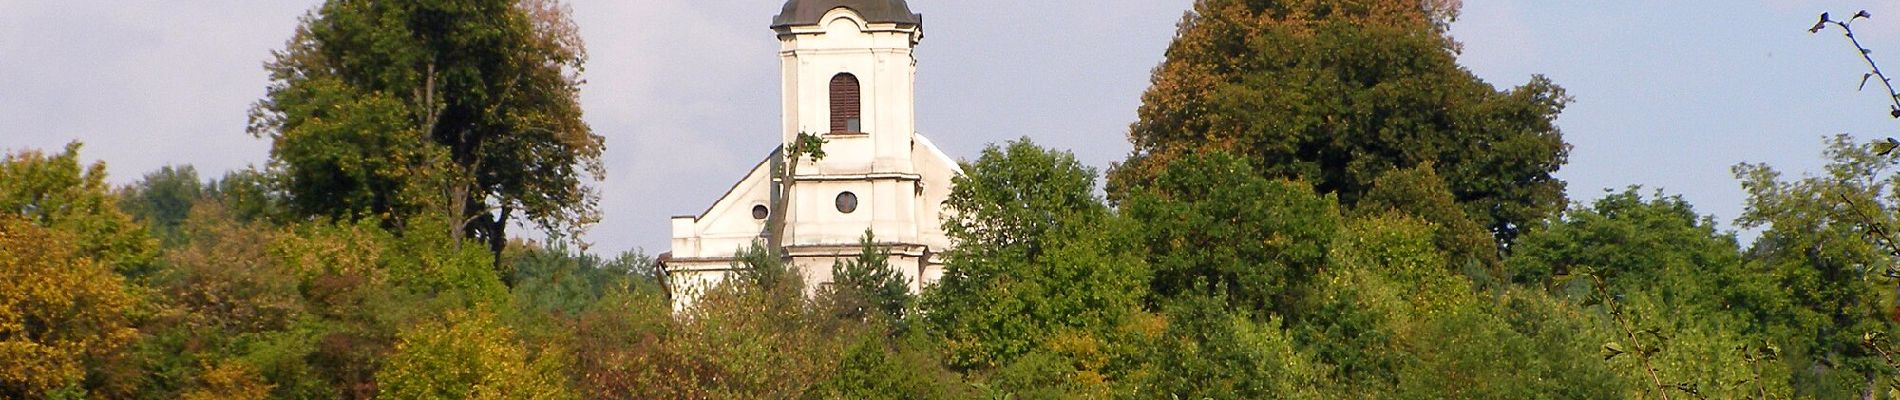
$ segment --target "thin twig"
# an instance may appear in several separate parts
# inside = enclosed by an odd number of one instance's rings
[[[1666,400],[1670,399],[1669,392],[1672,387],[1663,383],[1651,362],[1647,350],[1641,345],[1637,336],[1620,305],[1608,292],[1606,281],[1598,273],[1592,273],[1591,277],[1595,284],[1598,294],[1603,300],[1605,306],[1610,308],[1611,315],[1624,335],[1630,347],[1629,352],[1634,352],[1644,370],[1652,381],[1662,399]]]
[[[1889,255],[1895,257],[1900,257],[1900,242],[1886,229],[1884,223],[1876,220],[1862,211],[1858,205],[1844,193],[1838,195],[1848,206],[1862,221],[1862,225],[1869,230],[1869,235],[1874,237],[1875,241],[1886,248]]]
[[[1858,39],[1851,27],[1853,21],[1862,18],[1860,13],[1844,21],[1836,21],[1828,20],[1824,22],[1838,26],[1844,31],[1844,35],[1856,49],[1870,68],[1873,75],[1879,78],[1881,82],[1888,90],[1889,99],[1893,104],[1894,116],[1900,119],[1900,91],[1896,90],[1891,79],[1887,77],[1877,63],[1871,56],[1872,50],[1864,46]]]

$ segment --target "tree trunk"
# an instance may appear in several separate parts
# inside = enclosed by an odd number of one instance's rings
[[[447,216],[451,219],[448,228],[451,240],[455,249],[459,251],[463,242],[466,238],[469,224],[467,211],[469,207],[468,199],[469,189],[467,184],[453,183],[449,194],[451,202],[449,206],[451,213]]]
[[[488,246],[492,257],[492,269],[496,271],[505,285],[511,288],[515,286],[515,280],[512,272],[505,268],[502,259],[502,254],[507,242],[506,230],[509,217],[512,212],[511,207],[503,206],[494,219],[487,237]]]
[[[765,242],[768,249],[773,255],[783,256],[783,236],[786,228],[790,190],[796,175],[796,159],[787,156],[788,150],[785,146],[773,155],[772,168],[773,190],[770,207]]]

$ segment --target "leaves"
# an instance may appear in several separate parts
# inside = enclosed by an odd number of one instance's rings
[[[34,225],[16,215],[0,214],[0,398],[38,398],[46,392],[83,383],[89,376],[97,373],[88,367],[109,359],[138,335],[129,318],[137,303],[117,274],[81,254],[74,236]]]
[[[1891,154],[1896,148],[1900,148],[1900,141],[1893,138],[1887,138],[1882,141],[1878,141],[1873,144],[1873,150],[1875,154],[1883,157]]]
[[[599,218],[597,193],[585,184],[606,174],[599,158],[605,142],[582,120],[578,92],[585,53],[567,8],[552,0],[440,0],[409,2],[330,0],[305,19],[285,49],[277,52],[267,68],[273,75],[266,97],[252,107],[251,133],[273,140],[272,165],[286,172],[286,188],[300,215],[383,220],[394,226],[426,211],[453,216],[452,231],[481,238],[497,255],[507,240],[505,230],[513,218],[524,218],[554,237],[571,239]]]
[[[1602,345],[1603,358],[1607,361],[1623,354],[1627,353],[1619,343],[1613,342],[1608,342]]]
[[[1093,192],[1094,171],[1085,167],[1067,152],[1046,150],[1024,139],[986,149],[977,161],[965,165],[945,206],[957,211],[954,218],[945,222],[945,230],[960,246],[948,252],[943,279],[923,297],[925,322],[933,335],[942,339],[952,367],[981,370],[1002,367],[1043,348],[1052,337],[1067,330],[1100,338],[1127,321],[1145,298],[1149,271],[1138,250],[1136,225],[1113,215]]]
[[[137,223],[120,209],[106,182],[105,163],[82,166],[78,160],[81,144],[76,142],[67,145],[62,152],[50,155],[34,150],[12,152],[0,158],[0,212],[26,218],[35,224],[65,233],[80,240],[74,243],[80,256],[87,257],[129,278],[140,279],[154,272],[158,243]]]
[[[1158,296],[1181,296],[1199,289],[1222,289],[1234,307],[1251,312],[1291,313],[1295,304],[1285,294],[1295,290],[1320,271],[1343,221],[1332,197],[1319,195],[1301,182],[1268,179],[1254,173],[1243,160],[1223,153],[1187,156],[1169,165],[1144,192],[1134,194],[1125,204],[1126,215],[1143,224],[1149,262],[1156,271],[1151,286]]]
[[[1377,179],[1389,172],[1434,162],[1455,199],[1503,248],[1528,225],[1563,208],[1563,182],[1553,175],[1567,160],[1569,148],[1553,121],[1570,100],[1563,89],[1540,75],[1515,88],[1499,89],[1478,79],[1457,64],[1454,41],[1447,35],[1444,18],[1457,14],[1455,3],[1379,0],[1358,0],[1346,5],[1314,0],[1275,2],[1212,0],[1196,2],[1153,77],[1129,136],[1135,152],[1110,173],[1109,197],[1121,202],[1150,183],[1175,160],[1190,154],[1223,151],[1241,157],[1263,178],[1303,180],[1321,194],[1335,194],[1343,206],[1354,207]]]
[[[500,323],[492,312],[484,310],[450,312],[444,322],[422,324],[403,331],[387,366],[377,373],[377,380],[382,388],[380,397],[396,399],[431,399],[454,398],[479,399],[571,399],[576,397],[567,388],[560,371],[565,365],[558,352],[542,352],[540,357],[531,357],[513,331]]]

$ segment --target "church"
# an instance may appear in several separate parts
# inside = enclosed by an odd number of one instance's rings
[[[941,251],[952,245],[941,227],[953,177],[961,173],[959,165],[916,131],[915,93],[916,61],[914,49],[924,36],[922,15],[913,13],[905,0],[789,0],[770,25],[780,44],[782,115],[778,146],[701,214],[672,217],[670,252],[661,256],[661,271],[677,308],[689,304],[698,292],[734,274],[735,253],[755,243],[766,243],[774,217],[785,221],[779,247],[812,289],[830,282],[833,262],[860,254],[863,234],[871,232],[877,245],[890,254],[890,265],[904,275],[914,292],[942,277]],[[792,166],[783,154],[784,144],[795,142],[804,133],[824,138],[822,159],[801,158]]]

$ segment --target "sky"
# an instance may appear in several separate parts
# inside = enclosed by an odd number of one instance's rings
[[[1588,1],[1468,1],[1451,34],[1464,45],[1459,61],[1480,78],[1503,89],[1527,82],[1535,74],[1547,75],[1577,99],[1557,122],[1574,151],[1558,177],[1568,181],[1571,200],[1588,201],[1633,184],[1681,196],[1725,224],[1741,214],[1745,197],[1729,169],[1737,163],[1765,163],[1794,176],[1819,170],[1824,137],[1847,132],[1864,140],[1900,134],[1900,124],[1885,115],[1889,103],[1875,90],[1855,91],[1865,67],[1839,34],[1806,32],[1823,10],[1842,16],[1866,8],[1876,19],[1859,23],[1863,38],[1882,62],[1900,51],[1900,4],[1890,1],[1745,0],[1720,2]],[[270,143],[245,133],[247,111],[268,85],[262,66],[317,0],[0,0],[0,152],[32,148],[55,150],[71,141],[83,141],[82,159],[106,161],[112,183],[128,184],[160,166],[192,164],[206,177],[266,162]],[[607,142],[601,206],[606,218],[587,235],[593,251],[611,253],[640,248],[653,255],[667,250],[668,216],[699,213],[769,151],[778,137],[777,41],[768,26],[781,0],[569,0],[591,56],[582,93],[585,119]],[[910,0],[912,9],[927,16],[917,81],[918,128],[954,158],[972,159],[988,144],[1027,136],[1042,145],[1072,151],[1088,165],[1104,169],[1128,154],[1127,128],[1189,0]]]

